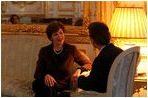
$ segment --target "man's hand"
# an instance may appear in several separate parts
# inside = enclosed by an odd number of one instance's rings
[[[78,79],[79,75],[80,77],[81,69],[77,69],[74,74],[73,74],[71,78],[72,82],[76,83]]]
[[[44,82],[45,80],[45,85],[49,87],[50,84],[51,87],[55,85],[55,82],[57,84],[56,80],[50,75],[48,74],[46,74],[45,78]]]

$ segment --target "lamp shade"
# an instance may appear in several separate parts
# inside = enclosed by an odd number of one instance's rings
[[[123,38],[141,38],[139,39],[143,38],[147,38],[147,18],[145,13],[143,9],[144,8],[116,8],[111,21],[109,31],[110,29],[111,36],[117,38],[115,37],[120,38],[118,37]]]

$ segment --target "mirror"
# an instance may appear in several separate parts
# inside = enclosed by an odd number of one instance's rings
[[[55,20],[57,20],[63,22],[66,26],[67,30],[69,34],[84,35],[86,35],[88,31],[87,30],[87,26],[90,22],[90,17],[89,13],[90,9],[87,7],[90,7],[90,1],[2,1],[1,4],[1,23],[4,24],[11,24],[9,20],[11,15],[14,14],[18,15],[20,18],[19,22],[21,23],[19,24],[32,25],[30,24],[41,25],[47,25],[50,21]],[[3,27],[2,30],[11,31],[11,29],[7,29],[7,27]],[[19,29],[21,29],[21,28],[19,25]],[[31,28],[30,26],[27,28]],[[24,31],[22,30],[21,30],[19,31]],[[41,30],[42,31],[44,32],[45,31]],[[84,20],[83,18],[84,16]]]
[[[82,26],[83,22],[83,1],[2,1],[1,4],[1,13],[2,17],[1,19],[1,23],[6,24],[11,24],[9,20],[10,20],[10,16],[14,14],[18,15],[20,19],[19,18],[19,23],[22,24],[47,24],[52,21],[55,20],[60,21],[64,24],[67,25],[78,26]]]
[[[89,19],[88,13],[89,15],[87,8],[88,10],[89,2],[91,1],[2,1],[1,4],[1,17],[2,15],[1,22],[2,23],[1,28],[2,34],[6,34],[5,32],[9,33],[18,34],[36,34],[45,35],[46,27],[47,27],[47,23],[43,23],[45,22],[45,20],[51,21],[53,19],[64,19],[68,20],[72,21],[71,25],[65,25],[66,29],[66,31],[65,36],[67,37],[66,40],[67,40],[71,43],[90,43],[90,42],[87,31],[87,27],[85,27],[89,24],[88,22],[90,18]],[[10,16],[10,15],[14,14],[17,14],[21,18],[20,21],[24,21],[20,24],[16,25],[11,25],[10,20],[9,22]],[[81,26],[75,26],[74,23],[75,23],[77,19],[82,18],[83,20],[84,15],[85,13],[85,18],[82,24],[85,24]],[[63,21],[65,22],[65,20],[60,20]],[[82,9],[84,8],[85,10]],[[32,22],[33,20],[33,24]]]

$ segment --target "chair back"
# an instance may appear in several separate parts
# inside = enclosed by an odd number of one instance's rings
[[[108,79],[107,90],[107,96],[120,97],[132,97],[133,91],[134,78],[136,70],[136,67],[139,61],[140,49],[140,47],[134,47],[129,49],[128,49],[119,54],[114,61],[110,70]]]

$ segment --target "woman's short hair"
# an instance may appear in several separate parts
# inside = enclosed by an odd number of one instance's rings
[[[17,17],[18,21],[20,19],[18,15],[14,14],[10,16],[10,21],[13,25],[13,17]]]
[[[99,22],[94,22],[90,24],[88,28],[89,30],[89,34],[90,38],[92,38],[96,44],[102,45],[106,45],[110,42],[111,36],[109,32],[109,30],[106,24]]]
[[[64,30],[62,31],[65,32],[65,28],[63,24],[61,22],[57,21],[53,21],[51,22],[50,22],[46,30],[46,34],[47,34],[49,40],[51,40],[51,35],[56,32],[60,29]]]

